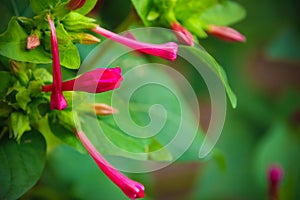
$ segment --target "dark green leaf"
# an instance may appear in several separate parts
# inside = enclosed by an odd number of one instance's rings
[[[193,53],[199,61],[204,63],[207,66],[219,77],[223,84],[226,90],[228,97],[230,100],[232,106],[234,109],[237,105],[237,100],[236,96],[229,85],[226,74],[223,68],[217,63],[215,59],[204,50],[196,47],[182,46],[180,46],[179,51],[187,51]]]
[[[9,88],[12,84],[12,78],[13,78],[9,72],[4,71],[0,71],[1,82],[0,87],[0,99],[2,99],[6,94]]]
[[[37,181],[40,177],[44,167],[45,161],[46,151],[46,147],[45,140],[39,132],[34,130],[24,133],[19,144],[14,139],[10,139],[4,138],[0,141],[0,183],[0,199],[14,200],[18,198],[33,186]]]

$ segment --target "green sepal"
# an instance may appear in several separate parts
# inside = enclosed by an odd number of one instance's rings
[[[20,140],[25,131],[30,131],[31,129],[29,120],[29,116],[21,112],[12,112],[9,117],[9,123],[10,137],[14,137],[17,141],[21,141]]]
[[[71,12],[67,15],[66,15],[64,19],[62,20],[62,24],[63,24],[65,29],[69,31],[76,32],[81,32],[85,30],[89,30],[95,28],[96,28],[97,24],[93,23],[97,20],[90,18],[76,12]]]

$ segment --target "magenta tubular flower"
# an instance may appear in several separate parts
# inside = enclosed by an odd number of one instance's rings
[[[194,39],[191,33],[185,28],[180,24],[177,22],[173,22],[172,24],[171,22],[171,27],[177,38],[180,43],[185,44],[191,46],[195,45],[194,44]]]
[[[279,184],[281,183],[283,176],[283,169],[278,165],[272,165],[268,170],[269,189],[269,200],[277,200],[279,199],[278,195],[279,191]]]
[[[86,136],[84,132],[80,131],[75,131],[78,137],[91,156],[103,172],[105,174],[131,199],[142,198],[144,197],[144,186],[140,183],[137,182],[130,179],[114,168],[111,164],[106,161],[89,140]]]
[[[99,26],[95,27],[97,28],[91,30],[94,32],[110,39],[117,42],[144,53],[160,57],[168,60],[173,61],[177,58],[178,45],[174,42],[170,42],[162,44],[152,44],[144,42],[140,42],[117,34],[103,28]]]
[[[62,93],[62,78],[60,66],[60,61],[59,57],[58,44],[57,40],[56,31],[53,21],[49,15],[48,16],[48,22],[50,26],[51,36],[52,56],[52,60],[53,60],[52,64],[53,74],[53,84],[51,97],[50,106],[51,109],[64,110],[67,106],[67,102]]]
[[[67,81],[63,82],[62,85],[62,90],[65,91],[80,91],[92,93],[97,93],[104,92],[106,91],[115,89],[120,87],[120,83],[123,79],[122,75],[121,74],[121,70],[120,66],[115,68],[98,68],[96,69],[83,74],[77,78]],[[42,86],[42,91],[47,92],[52,91],[53,87],[53,84],[49,84],[51,85],[46,85]]]
[[[245,42],[246,40],[246,38],[240,33],[236,30],[232,28],[223,26],[210,25],[207,30],[208,33],[221,39],[226,41],[237,42]]]

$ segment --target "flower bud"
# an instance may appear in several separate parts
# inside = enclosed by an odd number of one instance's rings
[[[272,200],[278,200],[279,194],[279,186],[282,180],[283,176],[283,170],[281,166],[276,164],[269,167],[268,172],[269,190],[269,199]]]
[[[72,39],[72,41],[77,43],[84,44],[92,44],[99,43],[100,41],[100,39],[90,34],[86,33],[69,33],[69,34]]]
[[[68,31],[79,32],[81,32],[85,30],[96,28],[97,25],[93,23],[97,20],[87,17],[79,13],[71,11],[68,15],[65,16],[65,17],[62,21],[63,24],[65,29]]]
[[[117,113],[118,111],[117,109],[110,106],[106,104],[102,103],[97,103],[93,105],[93,108],[96,114],[97,115],[101,116],[105,116]]]
[[[246,38],[240,33],[236,30],[232,28],[223,26],[209,25],[206,31],[210,34],[219,38],[226,41],[237,42],[245,42],[246,40]]]
[[[35,34],[33,34],[27,37],[27,44],[26,48],[29,50],[35,49],[36,47],[40,45],[40,41],[39,37]]]
[[[20,82],[22,86],[23,84],[24,86],[28,84],[29,80],[28,74],[26,72],[24,68],[26,67],[24,63],[19,62],[12,60],[10,60],[10,69],[11,73],[15,75]]]
[[[192,34],[185,28],[180,24],[177,22],[172,22],[171,25],[171,27],[177,38],[180,43],[185,44],[191,46],[195,45],[194,44],[194,40]]]
[[[71,10],[76,10],[82,7],[86,2],[86,0],[72,0],[68,3],[67,7]]]

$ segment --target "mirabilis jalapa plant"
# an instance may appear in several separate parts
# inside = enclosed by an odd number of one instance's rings
[[[123,79],[121,72],[122,67],[106,68],[99,68],[82,74],[69,80],[63,82],[61,68],[78,69],[80,64],[80,57],[75,43],[88,44],[97,43],[101,41],[91,33],[98,34],[146,54],[157,56],[170,61],[176,60],[178,47],[177,43],[171,41],[163,44],[152,44],[138,41],[134,39],[122,36],[105,29],[98,25],[94,19],[85,16],[93,7],[97,1],[75,0],[52,0],[46,1],[30,0],[31,8],[37,14],[33,18],[23,17],[12,17],[6,31],[0,35],[0,42],[1,68],[0,74],[3,79],[0,90],[1,119],[0,128],[0,142],[4,146],[13,138],[17,141],[16,145],[22,145],[34,140],[24,139],[29,134],[39,134],[43,132],[43,126],[40,122],[46,120],[52,132],[57,135],[56,130],[74,133],[71,137],[77,136],[83,146],[95,161],[99,167],[130,199],[144,198],[144,188],[142,184],[128,178],[107,162],[83,131],[75,128],[72,111],[70,111],[70,96],[75,92],[100,93],[119,88]],[[184,18],[187,12],[192,13],[191,7],[182,6],[182,1],[167,1],[163,0],[145,1],[139,1],[132,0],[133,4],[146,25],[159,25],[171,27],[180,43],[193,46],[195,35],[201,38],[206,36],[205,32],[230,41],[242,41],[246,40],[241,34],[230,28],[220,26],[216,23],[208,24],[192,17]],[[0,197],[11,199],[17,198],[23,194],[35,184],[41,174],[44,162],[41,162],[40,172],[33,172],[35,178],[28,180],[23,184],[22,189],[7,188],[13,192],[1,193]],[[94,112],[98,115],[103,116],[114,114],[118,110],[108,105],[100,102],[90,106],[90,112]],[[206,8],[200,11],[213,10],[215,5],[224,6],[224,13],[228,5],[213,1],[205,3]],[[48,63],[52,63],[52,74],[43,66]],[[147,13],[142,13],[139,7],[147,5],[149,9]],[[12,183],[10,187],[20,187],[21,183]],[[199,6],[198,1],[190,1]],[[75,86],[75,82],[79,82],[81,84]],[[180,6],[187,11],[180,10]],[[210,15],[206,13],[206,20]],[[228,6],[233,6],[231,1]],[[232,22],[237,20],[232,18]]]

